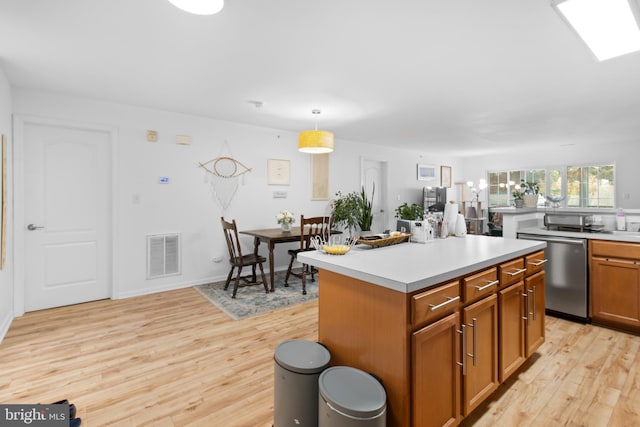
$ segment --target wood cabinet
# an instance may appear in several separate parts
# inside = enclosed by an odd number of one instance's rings
[[[443,319],[429,325],[412,334],[412,364],[413,368],[412,383],[412,395],[416,404],[412,405],[412,417],[414,426],[454,426],[458,424],[461,418],[461,371],[459,367],[461,355],[460,350],[461,336],[460,313],[456,312]]]
[[[463,309],[463,316],[464,332],[462,355],[465,359],[463,369],[463,394],[464,398],[463,411],[465,417],[496,390],[499,384],[498,379],[498,315],[497,296],[493,294]]]
[[[546,287],[545,272],[541,271],[525,279],[525,292],[527,296],[525,301],[527,306],[526,315],[526,357],[528,357],[540,347],[544,343],[545,337],[545,293]]]
[[[500,264],[499,269],[499,273],[500,275],[499,279],[501,288],[511,284],[516,283],[524,278],[526,270],[523,258],[518,258],[511,261],[504,263]]]
[[[458,279],[443,285],[415,295],[411,299],[412,326],[416,328],[434,321],[458,310],[460,299],[460,283]]]
[[[500,265],[499,315],[499,339],[500,343],[499,364],[499,378],[501,383],[517,370],[532,353],[545,341],[545,278],[544,265],[547,261],[544,257],[544,251],[539,251],[526,256],[522,259],[517,259]]]
[[[463,278],[463,295],[464,303],[467,304],[478,300],[495,292],[499,283],[497,269],[498,268],[494,267]]]
[[[323,269],[319,273],[321,292],[319,302],[319,342],[327,346],[331,354],[331,364],[356,367],[379,377],[387,393],[387,426],[392,427],[456,426],[496,390],[500,383],[500,366],[512,365],[510,373],[518,366],[528,333],[537,346],[545,335],[534,328],[523,330],[513,327],[512,320],[524,329],[525,294],[536,292],[536,297],[530,297],[531,303],[543,308],[536,317],[544,324],[544,276],[526,275],[525,256],[488,267],[423,290],[407,294]],[[513,282],[516,287],[502,286],[501,276]],[[512,339],[518,343],[517,350],[512,350]]]
[[[634,332],[640,332],[640,244],[591,240],[590,245],[590,312],[593,322],[628,330]]]
[[[527,319],[525,308],[525,298],[527,294],[525,292],[524,281],[519,282],[499,291],[498,297],[500,325],[499,332],[499,344],[500,349],[499,360],[499,382],[503,382],[524,363],[526,358],[525,347],[525,323]]]

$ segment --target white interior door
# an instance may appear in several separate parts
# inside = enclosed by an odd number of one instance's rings
[[[362,184],[365,188],[368,197],[371,197],[372,191],[375,185],[375,190],[372,202],[373,221],[371,231],[376,233],[381,232],[388,228],[387,223],[388,218],[386,204],[387,180],[386,176],[387,164],[383,161],[374,160],[362,158]]]
[[[107,298],[111,296],[111,140],[109,132],[31,123],[26,123],[24,129],[24,220],[25,312]]]

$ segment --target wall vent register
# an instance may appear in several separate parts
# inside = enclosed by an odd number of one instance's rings
[[[151,279],[181,274],[180,249],[180,235],[176,233],[171,234],[157,235],[147,235],[147,279]]]

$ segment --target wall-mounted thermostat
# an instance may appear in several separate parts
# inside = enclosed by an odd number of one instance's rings
[[[170,180],[168,176],[162,176],[158,178],[158,183],[161,184],[168,184]]]

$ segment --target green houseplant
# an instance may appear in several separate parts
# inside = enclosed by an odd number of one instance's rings
[[[345,194],[339,191],[336,193],[336,197],[331,204],[331,211],[332,223],[343,227],[348,230],[350,235],[358,228],[362,231],[367,231],[371,229],[373,219],[372,206],[372,201],[375,190],[375,185],[372,191],[371,199],[369,199],[363,186],[360,192],[352,192]]]
[[[418,220],[422,220],[424,215],[423,207],[415,203],[409,206],[406,202],[401,205],[397,207],[395,211],[396,213],[395,217],[404,220],[409,220],[413,221]]]
[[[524,199],[523,198],[524,194],[525,194],[523,190],[520,186],[516,186],[512,192],[512,194],[516,208],[520,208],[523,207],[524,203]]]
[[[371,199],[368,199],[364,186],[362,186],[360,194],[360,210],[358,218],[358,224],[361,231],[367,231],[371,230],[373,220],[372,205],[372,200],[374,196],[375,190],[375,184],[373,184]]]

